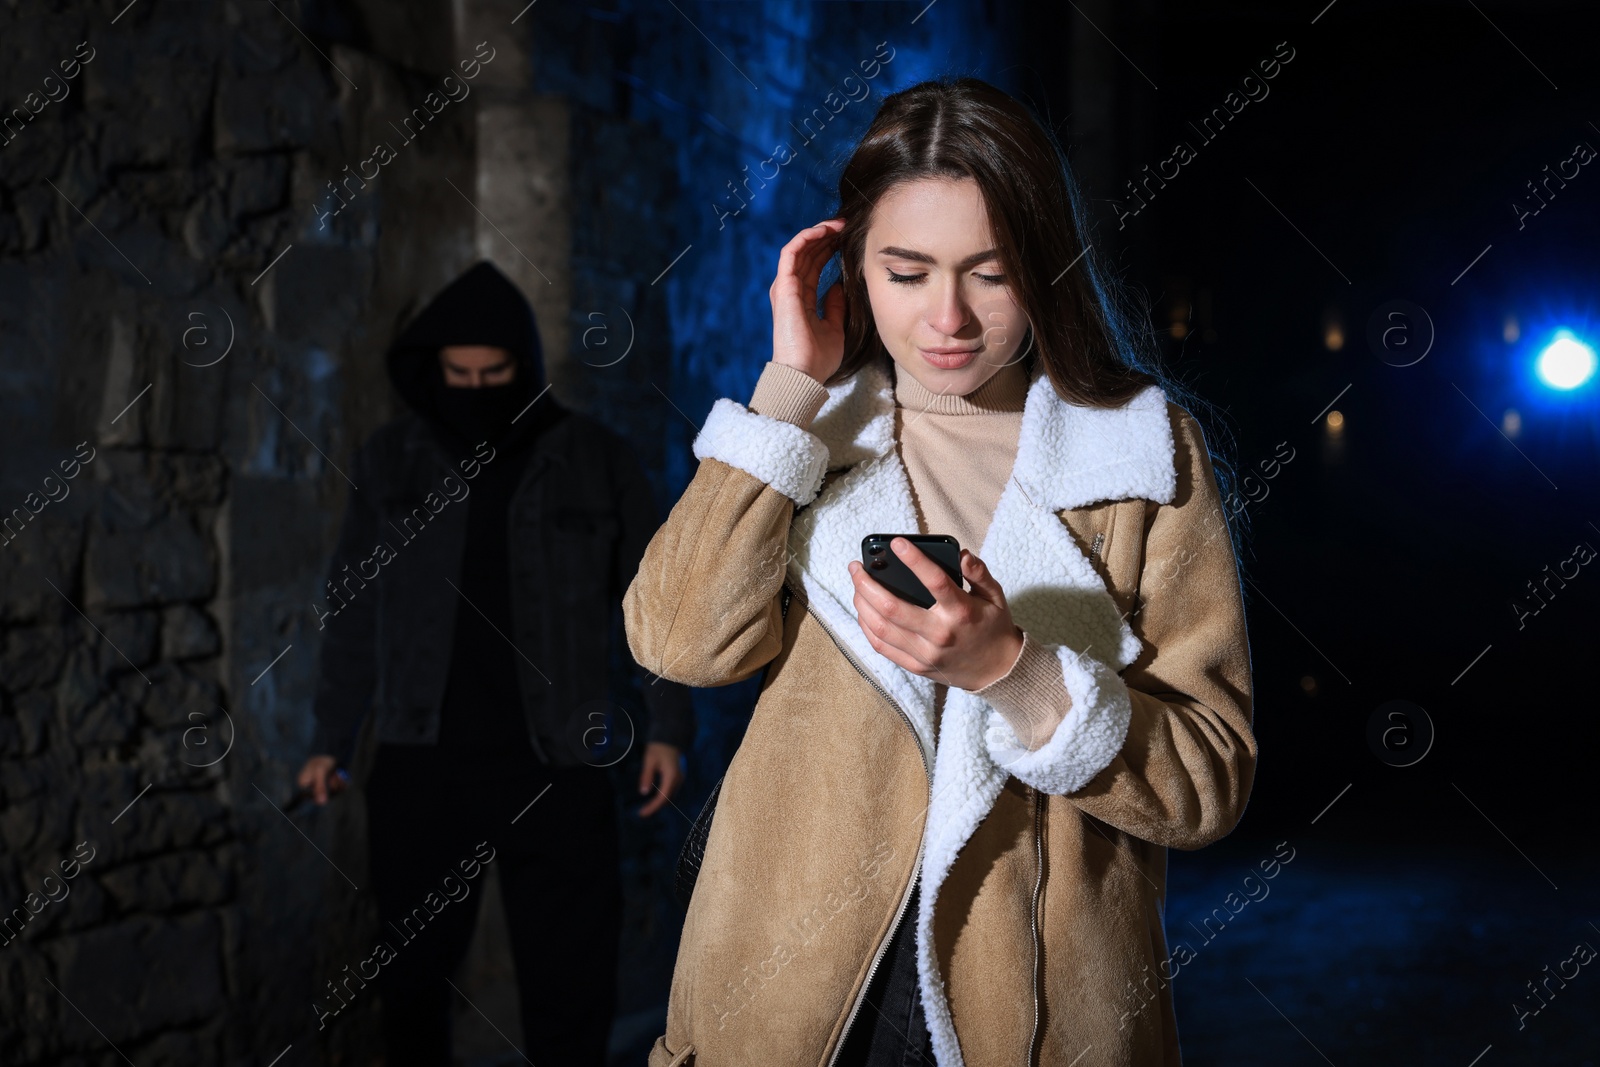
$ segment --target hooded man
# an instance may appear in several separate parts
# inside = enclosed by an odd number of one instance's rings
[[[621,901],[614,791],[609,770],[636,741],[632,720],[607,700],[606,674],[618,649],[639,677],[650,719],[638,792],[656,791],[639,815],[655,814],[678,787],[695,727],[687,689],[634,665],[617,637],[621,598],[660,519],[651,488],[622,437],[548,396],[533,309],[516,285],[485,260],[456,279],[417,315],[388,351],[388,371],[410,411],[375,431],[353,459],[351,488],[319,620],[324,636],[314,708],[317,730],[299,782],[319,805],[344,788],[360,721],[371,712],[378,745],[366,794],[372,882],[388,952],[379,973],[388,1066],[450,1063],[451,978],[469,945],[477,906],[471,883],[485,863],[498,863],[527,1044],[544,1062],[603,1065],[614,997]]]

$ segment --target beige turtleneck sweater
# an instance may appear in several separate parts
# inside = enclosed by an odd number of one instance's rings
[[[1001,368],[977,389],[965,395],[933,393],[894,366],[895,439],[910,481],[921,533],[951,533],[976,556],[1014,465],[1026,396],[1033,379],[1023,361]],[[1029,638],[1025,630],[1022,650],[1006,675],[973,692],[1003,714],[1026,748],[1038,749],[1050,736],[1072,707],[1056,654]],[[775,362],[767,362],[754,390],[748,409],[808,429],[828,396],[827,388],[800,370]],[[934,722],[939,722],[948,685],[935,679]]]

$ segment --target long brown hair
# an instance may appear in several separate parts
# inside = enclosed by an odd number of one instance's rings
[[[839,205],[831,216],[846,219],[839,250],[840,278],[845,294],[844,353],[840,368],[823,384],[836,385],[877,359],[889,358],[874,323],[863,267],[866,238],[878,201],[900,183],[922,179],[973,180],[978,184],[1010,291],[1031,325],[1018,349],[1042,364],[1058,395],[1071,404],[1117,408],[1150,383],[1193,414],[1212,413],[1211,404],[1163,372],[1149,315],[1116,280],[1102,273],[1084,238],[1089,229],[1080,194],[1058,142],[1021,102],[984,80],[964,77],[921,82],[886,97],[843,167],[838,184]],[[1210,418],[1201,420],[1224,501],[1233,480],[1231,465],[1211,445]],[[1240,536],[1230,521],[1236,555]]]

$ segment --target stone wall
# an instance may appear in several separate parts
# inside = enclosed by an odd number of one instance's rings
[[[472,188],[475,133],[469,113],[440,114],[348,208],[319,225],[327,188],[455,62],[447,5],[411,5],[403,16],[381,6],[141,2],[45,11],[0,5],[0,103],[14,119],[0,148],[0,329],[6,417],[0,425],[6,543],[0,550],[0,906],[12,923],[0,937],[0,1045],[5,1063],[267,1063],[287,1046],[314,1053],[309,1000],[325,961],[354,958],[369,906],[334,867],[360,882],[359,806],[319,813],[289,807],[293,773],[305,755],[317,640],[308,598],[319,583],[347,487],[336,468],[391,409],[380,348],[412,301],[440,285],[474,255],[472,207],[436,194],[446,177]],[[372,1047],[372,1003],[325,1048],[330,1061],[354,1061]]]

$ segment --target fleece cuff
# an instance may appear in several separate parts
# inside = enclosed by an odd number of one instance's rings
[[[829,449],[819,437],[791,422],[757,413],[729,398],[720,398],[715,403],[703,427],[693,442],[693,453],[698,460],[713,458],[751,474],[790,498],[799,506],[807,505],[818,495],[826,470]]]
[[[996,765],[1024,782],[1052,795],[1065,795],[1079,790],[1114,760],[1122,748],[1131,719],[1131,698],[1125,682],[1115,670],[1090,656],[1080,654],[1067,647],[1047,645],[1059,665],[1060,679],[1071,701],[1070,709],[1043,744],[1031,750],[1022,742],[1004,715],[991,706],[985,736],[987,748]]]

